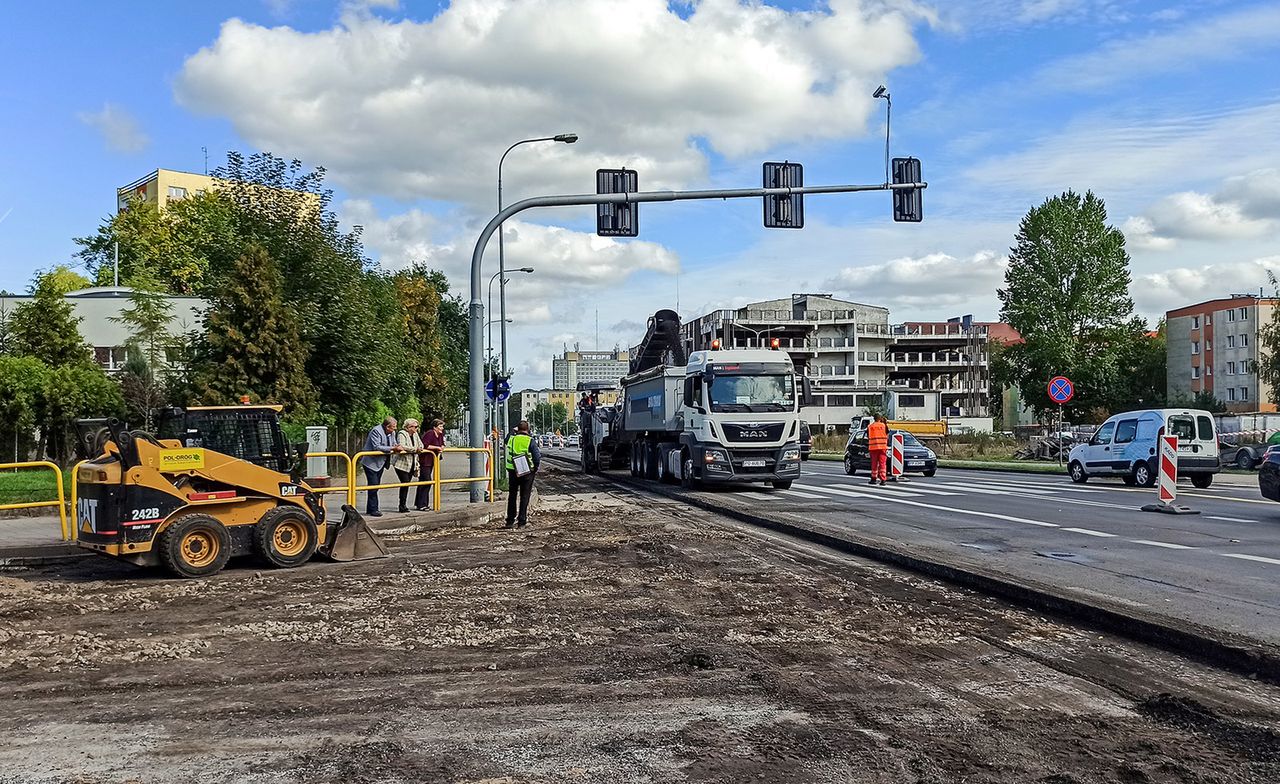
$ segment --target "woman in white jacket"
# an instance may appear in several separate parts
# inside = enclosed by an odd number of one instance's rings
[[[424,445],[419,432],[419,421],[411,418],[405,420],[403,427],[396,435],[397,445],[403,449],[392,456],[391,464],[402,483],[413,481],[418,471],[418,455],[423,451]],[[410,488],[402,485],[399,489],[399,512],[404,513],[408,512],[407,499]]]

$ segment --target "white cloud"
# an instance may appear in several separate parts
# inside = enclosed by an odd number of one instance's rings
[[[1280,274],[1280,256],[1268,256],[1249,261],[1217,263],[1195,267],[1179,267],[1151,273],[1134,275],[1131,289],[1138,311],[1154,318],[1162,315],[1169,310],[1214,298],[1227,296],[1233,293],[1257,293],[1260,289],[1270,294],[1267,270]]]
[[[98,112],[81,112],[78,116],[79,121],[95,129],[99,132],[110,149],[121,152],[133,153],[140,152],[148,146],[150,140],[142,130],[138,122],[128,111],[117,105],[107,102]]]
[[[656,243],[639,240],[620,241],[558,227],[527,223],[513,219],[506,222],[503,241],[506,266],[509,270],[528,266],[536,269],[532,275],[513,273],[511,286],[517,286],[525,299],[543,304],[515,311],[524,318],[544,322],[554,317],[548,301],[582,294],[587,289],[619,286],[635,274],[649,272],[672,276],[680,271],[678,255]],[[458,285],[468,285],[475,232],[469,224],[446,220],[417,209],[383,218],[368,200],[348,200],[339,207],[343,223],[363,226],[365,245],[378,256],[383,269],[398,270],[419,262],[443,271]],[[486,248],[484,282],[497,270],[497,241],[494,237]]]
[[[1239,10],[1209,19],[1199,18],[1166,32],[1149,33],[1110,41],[1093,51],[1060,59],[1041,69],[1032,77],[1031,82],[1039,88],[1052,90],[1111,91],[1119,84],[1151,76],[1202,69],[1210,62],[1248,61],[1258,50],[1274,50],[1280,37],[1280,7],[1263,5]],[[1038,4],[1048,7],[1076,4],[1070,0],[1043,0]]]
[[[228,117],[245,140],[260,148],[323,163],[339,183],[356,192],[455,201],[490,207],[498,158],[512,140],[572,131],[582,136],[579,145],[531,144],[508,157],[505,174],[514,195],[587,190],[596,167],[613,163],[643,170],[644,189],[677,187],[706,178],[707,158],[699,143],[730,157],[751,155],[779,144],[845,138],[865,132],[868,117],[878,112],[869,90],[890,71],[919,58],[911,26],[929,13],[914,6],[834,0],[815,11],[792,11],[741,0],[702,0],[683,19],[663,0],[457,0],[430,21],[390,21],[370,14],[347,13],[334,29],[310,33],[284,27],[266,28],[236,19],[226,22],[213,44],[188,58],[175,84],[179,100],[194,111]]]
[[[1263,169],[1245,175],[1228,178],[1216,196],[1192,191],[1176,193],[1158,201],[1145,211],[1144,215],[1129,218],[1123,226],[1127,239],[1137,249],[1166,250],[1175,246],[1178,240],[1195,239],[1236,241],[1265,237],[1276,231],[1280,214],[1280,169]]]
[[[969,312],[991,313],[995,299],[995,290],[1001,283],[1008,264],[1007,257],[984,250],[966,258],[958,258],[942,253],[933,253],[919,258],[903,257],[876,264],[844,268],[827,283],[829,287],[853,300],[870,304],[885,305],[892,309],[925,307],[935,312],[944,309],[965,309]]]

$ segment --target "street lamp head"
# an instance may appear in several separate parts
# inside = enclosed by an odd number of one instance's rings
[[[554,141],[568,144],[572,144],[578,141],[578,135],[573,133],[567,133],[565,134],[559,134],[553,137]]]
[[[535,270],[531,267],[523,267],[516,270],[522,273],[533,273]]]
[[[886,89],[885,85],[880,85],[873,94],[872,98],[879,98],[883,97],[888,98],[889,94]]]

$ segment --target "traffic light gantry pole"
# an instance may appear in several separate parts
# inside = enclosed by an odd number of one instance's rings
[[[484,408],[484,316],[482,262],[485,247],[492,236],[509,217],[533,208],[698,200],[715,200],[803,195],[922,189],[928,187],[925,182],[869,184],[685,191],[663,191],[534,197],[514,203],[502,209],[489,221],[480,234],[473,251],[470,274],[469,349],[469,445],[474,448],[484,448],[484,425],[482,412]],[[473,478],[485,477],[485,455],[481,452],[472,452],[469,475]],[[472,481],[470,497],[472,502],[480,502],[484,496],[484,486]]]

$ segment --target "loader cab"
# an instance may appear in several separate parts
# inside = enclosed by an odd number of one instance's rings
[[[160,439],[176,439],[185,447],[199,447],[235,457],[280,473],[289,473],[297,467],[305,443],[300,446],[291,446],[287,440],[280,423],[281,405],[204,406],[168,410],[161,419],[159,434]]]

